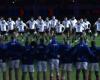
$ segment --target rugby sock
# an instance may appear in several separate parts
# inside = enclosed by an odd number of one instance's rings
[[[56,76],[56,80],[59,80],[59,72],[57,72]]]
[[[50,80],[53,80],[53,73],[50,73]]]

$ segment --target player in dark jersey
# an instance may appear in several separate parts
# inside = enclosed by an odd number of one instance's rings
[[[22,48],[21,44],[17,41],[15,37],[11,37],[11,39],[7,44],[7,52],[9,59],[9,80],[12,80],[12,75],[13,75],[12,71],[14,70],[15,74],[15,80],[19,80],[19,74],[18,76],[19,72],[19,67],[21,55]]]
[[[52,80],[54,77],[53,70],[56,70],[56,80],[59,80],[59,56],[60,58],[59,53],[59,46],[60,48],[59,44],[56,39],[55,36],[53,36],[48,46],[49,46],[49,52],[50,66],[50,80]]]
[[[96,45],[95,41],[92,41],[91,43],[91,47],[90,48],[93,53],[93,56],[90,56],[89,59],[89,73],[88,80],[92,80],[92,73],[95,72],[96,80],[100,80],[99,73],[99,65],[100,53],[99,54],[100,50]]]
[[[23,50],[24,50],[22,54],[22,60],[21,58],[22,64],[22,80],[25,80],[26,79],[26,75],[28,71],[29,72],[29,76],[30,80],[34,80],[34,75],[33,77],[34,69],[34,65],[33,65],[36,58],[35,56],[36,54],[36,42],[34,41],[32,41],[30,45],[29,41],[26,41],[25,44],[25,46]]]
[[[1,38],[0,36],[0,70],[2,71],[3,75],[3,80],[7,80],[7,63],[6,65],[7,57],[7,53],[6,55],[7,48],[5,43],[2,36]]]
[[[65,80],[65,74],[67,71],[67,80],[71,80],[71,76],[72,66],[73,60],[73,56],[71,52],[73,48],[72,47],[69,41],[69,40],[65,42],[63,42],[65,43],[60,46],[60,55],[61,69],[61,80]]]
[[[38,59],[37,66],[37,80],[41,80],[40,77],[40,72],[43,72],[43,80],[46,80],[46,76],[47,68],[47,61],[48,49],[44,42],[44,38],[43,40],[41,37],[40,42],[37,46],[37,61]]]
[[[74,50],[73,51],[75,59],[76,65],[76,80],[80,80],[80,73],[82,69],[83,75],[83,80],[87,80],[88,78],[88,73],[87,75],[88,67],[88,55],[93,53],[91,51],[90,49],[82,37],[81,36],[79,43],[76,45]]]

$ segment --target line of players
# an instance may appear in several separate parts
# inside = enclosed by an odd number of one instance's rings
[[[25,23],[22,19],[21,21],[21,18],[19,18],[15,21],[14,21],[10,18],[8,18],[8,21],[7,21],[2,18],[0,20],[0,29],[1,35],[3,35],[7,33],[7,32],[10,33],[14,33],[12,32],[16,31],[22,34],[22,33],[27,32],[33,33],[34,34],[39,32],[42,36],[45,33],[49,34],[47,33],[53,34],[55,33],[60,34],[64,33],[66,34],[67,32],[67,37],[71,37],[69,36],[72,35],[74,36],[76,33],[76,35],[80,35],[84,33],[85,35],[85,33],[89,33],[90,35],[91,36],[95,34],[96,32],[100,33],[100,18],[98,18],[98,19],[92,27],[91,23],[86,19],[82,19],[82,18],[79,20],[78,20],[74,17],[73,17],[70,19],[69,20],[66,16],[62,22],[55,18],[55,16],[52,17],[52,19],[49,19],[47,16],[46,20],[43,20],[41,16],[40,15],[36,21],[33,17]]]
[[[78,43],[74,46],[73,47],[69,41],[70,40],[65,41],[62,43],[58,43],[56,36],[52,36],[51,40],[50,40],[49,44],[45,44],[45,42],[43,38],[40,39],[39,43],[36,42],[38,41],[32,41],[29,43],[27,38],[24,45],[20,44],[19,40],[18,42],[16,38],[17,37],[11,37],[11,40],[8,42],[4,42],[4,39],[1,35],[0,40],[0,67],[3,74],[3,80],[7,80],[8,76],[7,75],[7,70],[9,70],[9,80],[13,80],[12,78],[13,74],[12,72],[14,69],[15,75],[15,80],[19,80],[19,72],[20,66],[21,64],[22,76],[22,80],[25,80],[27,72],[29,72],[29,76],[30,80],[34,80],[34,75],[33,75],[36,70],[37,74],[37,80],[41,80],[40,74],[43,73],[43,80],[47,80],[46,71],[47,73],[47,63],[49,66],[50,78],[48,79],[53,80],[54,80],[54,69],[56,72],[56,80],[60,80],[60,66],[61,68],[61,80],[65,80],[65,74],[67,71],[67,80],[71,80],[71,76],[73,72],[73,64],[74,64],[76,71],[76,80],[80,80],[80,73],[82,70],[83,76],[83,80],[92,80],[92,72],[95,72],[96,80],[100,80],[99,75],[100,67],[99,69],[100,55],[100,48],[96,46],[95,41],[93,41],[91,42],[91,46],[90,48],[84,37],[81,37]],[[35,70],[34,65],[36,65],[36,69]]]

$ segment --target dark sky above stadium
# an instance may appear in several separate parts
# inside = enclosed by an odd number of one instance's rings
[[[40,4],[41,5],[51,5],[62,4],[75,3],[88,4],[94,4],[100,2],[100,0],[0,0],[0,5],[4,5],[5,3],[5,5],[14,4],[18,4],[22,5],[20,4],[26,5],[35,4],[36,5]]]

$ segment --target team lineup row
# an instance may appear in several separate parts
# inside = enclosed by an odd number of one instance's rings
[[[82,69],[83,75],[83,80],[92,80],[91,78],[91,74],[93,71],[95,72],[96,80],[100,80],[99,78],[99,74],[100,68],[99,69],[100,55],[100,48],[98,47],[96,47],[95,41],[92,41],[91,43],[91,47],[89,47],[86,41],[83,37],[81,37],[78,43],[74,46],[73,46],[68,42],[70,41],[65,42],[61,44],[57,41],[55,36],[52,36],[52,37],[48,45],[47,46],[44,42],[44,38],[43,40],[42,37],[37,45],[36,41],[32,41],[30,44],[27,39],[24,46],[23,46],[17,41],[15,37],[11,37],[11,39],[9,42],[5,43],[1,36],[0,41],[0,67],[3,73],[3,79],[6,80],[7,80],[7,76],[6,75],[7,69],[9,69],[9,80],[12,80],[12,71],[14,68],[15,72],[15,79],[18,80],[19,80],[18,71],[21,64],[22,76],[22,80],[25,80],[26,74],[28,71],[29,73],[30,80],[34,80],[34,76],[33,75],[34,71],[36,71],[37,71],[37,80],[41,80],[40,75],[41,72],[43,72],[43,80],[47,80],[46,77],[47,67],[47,63],[49,62],[50,80],[53,80],[54,76],[53,71],[54,69],[56,72],[56,79],[59,80],[60,80],[60,64],[61,66],[61,80],[65,80],[65,73],[67,70],[67,80],[71,80],[71,75],[73,68],[72,69],[73,63],[75,64],[76,72],[76,80],[80,80],[80,72]],[[38,65],[36,70],[34,68],[34,64]],[[88,72],[89,69],[89,74]]]
[[[55,30],[57,34],[58,33],[61,33],[75,30],[75,32],[80,32],[82,33],[84,31],[94,32],[94,30],[99,32],[100,30],[100,18],[98,18],[98,19],[94,24],[92,27],[91,23],[86,19],[82,19],[82,18],[78,20],[74,17],[70,19],[66,19],[68,18],[66,16],[62,22],[59,20],[55,18],[55,16],[52,17],[52,19],[49,19],[47,16],[46,20],[43,20],[41,16],[40,15],[36,21],[34,18],[32,18],[26,22],[25,22],[19,18],[15,21],[14,21],[10,18],[8,18],[8,21],[7,21],[2,18],[0,20],[0,29],[3,35],[4,34],[7,32],[11,32],[15,30],[15,29],[19,30],[17,31],[22,33],[26,31],[26,29],[29,29],[32,33],[37,32],[50,32],[51,30]]]

